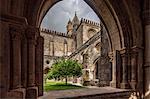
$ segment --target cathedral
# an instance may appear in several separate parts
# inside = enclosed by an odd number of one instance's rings
[[[109,59],[108,55],[109,49],[108,39],[107,38],[106,31],[103,25],[99,23],[86,19],[81,18],[81,20],[80,21],[76,13],[75,14],[75,15],[71,22],[70,18],[66,26],[67,33],[61,33],[56,31],[52,31],[47,29],[41,29],[41,36],[45,37],[44,38],[44,67],[46,70],[49,66],[49,69],[53,63],[57,60],[61,58],[61,57],[68,58],[76,60],[83,65],[83,75],[82,79],[87,82],[89,83],[100,80],[101,84],[100,86],[102,86],[109,85],[111,78],[110,79],[111,71],[111,67],[109,63]],[[98,60],[101,60],[102,62],[102,58],[106,63],[102,65],[105,65],[105,67],[101,65],[99,71],[97,65],[100,64]],[[103,71],[107,71],[107,73],[105,72]],[[95,84],[93,83],[93,85],[97,85]],[[103,42],[103,47],[102,45]],[[103,78],[102,76],[103,73]],[[105,52],[104,50],[105,48]],[[99,76],[99,80],[98,78]]]
[[[84,0],[93,10],[97,15],[100,18],[101,22],[99,23],[94,22],[87,19],[83,19],[79,20],[76,13],[73,19],[68,21],[66,28],[68,33],[62,33],[45,29],[40,29],[41,22],[48,11],[53,6],[63,0],[0,0],[0,99],[37,99],[41,96],[45,95],[43,88],[43,68],[50,66],[56,60],[63,56],[64,57],[74,59],[83,64],[83,70],[88,76],[82,78],[88,83],[94,80],[94,82],[98,81],[99,86],[109,86],[112,88],[129,89],[129,93],[127,94],[117,92],[113,93],[103,94],[104,97],[108,96],[110,97],[106,99],[128,99],[130,95],[133,91],[136,92],[141,99],[150,99],[150,29],[150,0]],[[101,94],[95,94],[91,95],[90,99],[100,99]],[[86,97],[80,99],[85,99]]]

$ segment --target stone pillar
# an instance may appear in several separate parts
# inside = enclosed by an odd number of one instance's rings
[[[28,86],[26,94],[26,98],[29,98],[36,99],[38,94],[37,90],[38,90],[36,86],[35,88],[35,58],[36,60],[35,56],[35,52],[36,38],[36,33],[38,32],[37,28],[29,26],[28,27],[26,33],[27,38],[28,52],[28,65],[27,69],[28,67],[27,72],[28,70],[27,76],[28,80],[27,78],[27,88]]]
[[[7,94],[8,89],[9,91],[10,83],[10,72],[7,71],[10,71],[11,64],[10,63],[10,39],[9,28],[9,24],[8,26],[7,22],[1,21],[1,20],[0,18],[1,23],[0,21],[0,99],[6,98]]]
[[[21,59],[21,63],[22,65],[21,72],[22,70],[21,75],[22,85],[25,89],[27,86],[27,65],[28,67],[27,62],[28,64],[27,57],[28,59],[27,50],[27,39],[24,33],[21,46],[23,46],[20,48],[22,48],[21,52],[22,50],[21,54],[22,58]]]
[[[36,53],[36,63],[35,70],[36,78],[36,82],[35,80],[37,87],[38,85],[38,96],[42,96],[43,94],[43,63],[44,49],[43,44],[44,46],[44,38],[40,36],[37,38]]]
[[[49,45],[49,54],[47,55],[51,55],[51,49],[52,51],[51,46],[51,40],[48,41]]]
[[[117,85],[116,81],[117,83],[116,78],[116,59],[115,58],[116,54],[112,52],[113,53],[109,53],[109,56],[111,60],[110,60],[112,63],[112,81],[110,82],[110,86],[116,88],[117,86]]]
[[[131,54],[131,85],[132,89],[136,90],[134,89],[136,89],[137,81],[137,52],[133,50]]]
[[[143,94],[143,81],[144,83],[143,78],[143,47],[137,47],[138,54],[137,57],[137,90],[141,93],[139,94]]]
[[[110,86],[116,88],[120,86],[120,55],[119,51],[115,50],[117,51],[113,51],[115,52],[109,54],[110,59],[111,57],[112,67],[112,81],[110,82]]]
[[[52,45],[52,56],[55,56],[55,49],[54,44],[54,40],[53,38]]]
[[[9,27],[10,33],[11,45],[10,49],[10,53],[11,59],[10,57],[11,62],[10,73],[10,89],[7,94],[7,98],[25,98],[25,89],[21,87],[23,87],[21,81],[22,81],[21,78],[21,71],[22,73],[21,68],[22,68],[21,65],[22,67],[21,61],[22,57],[21,56],[21,47],[22,37],[23,39],[22,35],[24,32],[24,27],[23,29],[22,25],[15,24],[11,24]]]
[[[66,47],[65,46],[66,44],[64,39],[63,48],[63,54],[65,57],[66,48],[65,50]]]
[[[149,40],[150,34],[150,0],[144,0],[143,11],[143,16],[144,30],[144,35],[145,35],[144,39],[145,37],[144,41],[145,39],[144,44],[145,45],[144,48],[145,46],[144,50],[145,48],[144,53],[144,89],[145,93],[149,92],[150,90],[150,75],[149,77],[150,73],[150,50],[149,52],[150,48],[150,38]],[[150,98],[150,94],[148,95],[145,96],[149,99]]]
[[[11,68],[12,72],[12,82],[11,82],[12,84],[11,89],[14,89],[21,88],[21,37],[22,35],[20,30],[18,26],[17,28],[13,26],[14,27],[10,27],[11,42],[12,43],[11,50],[12,50],[11,52],[12,58],[12,62],[11,62],[12,64]]]
[[[35,42],[36,44],[35,40],[35,36],[33,33],[33,35],[29,33],[31,32],[28,32],[28,85],[27,83],[28,87],[36,86],[35,85]]]
[[[25,98],[25,90],[26,89],[22,88],[21,77],[21,70],[22,60],[21,62],[22,57],[21,53],[22,47],[21,49],[22,37],[23,39],[22,34],[24,33],[27,22],[25,18],[23,17],[16,16],[14,15],[1,13],[0,24],[1,29],[0,41],[3,41],[1,42],[0,43],[0,57],[2,60],[0,61],[0,98],[4,98],[8,99],[12,98],[16,99],[20,99]],[[1,79],[2,77],[2,80]],[[1,82],[2,81],[2,84]]]
[[[128,77],[128,64],[127,57],[128,55],[126,49],[124,49],[119,52],[121,52],[122,66],[122,75],[121,88],[125,89],[129,88]]]

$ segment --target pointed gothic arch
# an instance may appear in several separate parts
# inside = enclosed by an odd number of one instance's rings
[[[135,51],[141,55],[140,53],[142,53],[140,49],[142,48],[142,44],[141,42],[142,40],[140,38],[139,33],[134,33],[135,28],[134,28],[133,24],[133,20],[130,19],[131,15],[131,13],[128,9],[128,7],[125,1],[124,2],[116,3],[112,0],[102,0],[98,1],[94,0],[84,0],[95,12],[99,17],[104,25],[107,31],[109,40],[109,44],[111,48],[111,51],[110,56],[112,56],[116,57],[115,55],[115,51],[118,50],[121,56],[121,61],[125,63],[121,63],[122,68],[123,66],[123,70],[122,72],[126,71],[126,65],[132,61],[128,59],[133,58],[134,58],[133,56],[129,56],[130,51],[131,53]],[[39,26],[43,18],[46,13],[52,6],[58,2],[60,2],[57,0],[52,0],[52,2],[46,2],[46,1],[41,4],[39,11],[37,14],[36,25]],[[122,82],[122,86],[119,87],[126,88],[133,85],[131,85],[127,84],[127,87],[125,82],[119,81],[120,84]],[[116,58],[112,58],[115,60],[111,62],[115,68],[116,64],[113,64],[117,62]],[[131,79],[130,77],[124,76],[123,78],[124,80]],[[136,39],[133,39],[133,37],[135,38],[135,36],[141,41],[137,41]],[[140,32],[141,28],[140,26],[135,26],[140,28],[138,32]],[[137,60],[141,59],[140,57],[136,57]],[[135,41],[136,43],[137,45],[135,47]],[[116,74],[112,74],[116,76],[118,75]],[[134,64],[130,64],[128,65],[132,65]],[[138,42],[140,43],[138,44],[137,44]],[[139,65],[140,67],[142,66],[140,65]],[[132,72],[136,73],[133,71],[132,71]],[[139,78],[140,80],[142,79],[140,78]],[[114,86],[117,87],[117,85]],[[114,71],[117,69],[113,70]],[[135,23],[134,25],[136,25]],[[115,80],[114,82],[116,82]]]
[[[19,80],[19,84],[14,78],[14,86],[16,87],[16,84],[23,85],[24,89],[20,91],[20,96],[28,93],[28,96],[33,96],[29,93],[32,93],[34,98],[37,97],[36,93],[37,89],[30,89],[29,87],[30,85],[39,86],[38,83],[34,84],[35,76],[35,71],[39,71],[41,72],[36,72],[36,76],[37,81],[42,78],[41,71],[36,68],[35,67],[35,60],[37,65],[42,63],[42,58],[41,54],[37,54],[38,52],[42,53],[42,50],[41,50],[43,38],[39,37],[39,29],[40,23],[42,19],[50,7],[51,8],[54,4],[62,0],[1,0],[2,4],[4,4],[0,6],[1,17],[0,18],[2,24],[0,24],[2,29],[0,39],[1,42],[0,46],[1,50],[0,54],[2,59],[1,64],[2,64],[1,69],[2,71],[0,76],[3,80],[0,80],[2,86],[0,91],[1,97],[16,97],[17,92],[12,91],[10,88],[11,85],[9,81],[11,76],[16,76]],[[109,41],[111,46],[111,50],[110,57],[112,58],[113,70],[115,71],[113,76],[115,81],[117,79],[115,75],[117,66],[122,66],[122,71],[124,75],[121,76],[123,80],[121,81],[122,85],[121,87],[124,88],[128,87],[129,84],[126,83],[127,80],[130,81],[130,87],[142,91],[143,86],[143,68],[145,72],[144,78],[145,84],[144,90],[147,91],[149,90],[148,86],[149,86],[149,56],[149,39],[148,41],[149,33],[149,27],[150,23],[149,12],[149,0],[144,0],[144,2],[141,0],[129,0],[125,1],[115,0],[85,0],[97,14],[100,18],[106,28],[108,32]],[[130,70],[126,68],[128,65],[131,69],[130,73],[124,73]],[[10,42],[10,40],[15,40],[16,38],[20,42]],[[9,63],[14,62],[14,68],[10,69],[13,65]],[[20,79],[20,76],[24,76],[25,80]],[[19,51],[12,51],[11,47]],[[25,70],[27,66],[32,69]],[[16,74],[15,71],[22,71]],[[146,42],[143,36],[145,32],[145,36]],[[145,57],[143,54],[143,49],[145,52]],[[8,71],[11,71],[12,75],[9,74]],[[20,55],[21,49],[22,51],[21,56]],[[21,43],[24,45],[20,46],[20,44]],[[33,43],[27,43],[28,41]],[[36,43],[36,49],[34,48]],[[14,89],[21,88],[17,86],[18,87]],[[16,48],[19,46],[19,49]],[[113,85],[116,87],[116,84]]]

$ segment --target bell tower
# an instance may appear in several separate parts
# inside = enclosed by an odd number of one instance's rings
[[[68,35],[72,35],[73,29],[73,25],[70,19],[69,19],[68,23],[66,27],[67,29],[67,33]]]
[[[75,15],[72,21],[73,27],[73,32],[75,32],[80,23],[80,22],[76,13],[75,11]]]

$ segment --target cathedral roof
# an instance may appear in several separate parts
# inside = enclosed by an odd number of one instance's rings
[[[79,25],[80,23],[80,22],[77,16],[76,12],[75,11],[75,15],[72,21],[73,24],[75,25]]]

